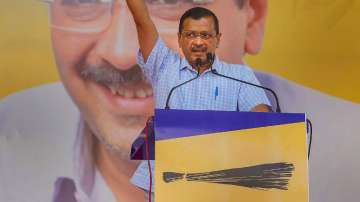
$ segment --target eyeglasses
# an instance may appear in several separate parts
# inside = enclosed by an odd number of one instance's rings
[[[216,36],[218,35],[216,34],[205,31],[200,32],[192,31],[184,31],[181,33],[186,39],[193,40],[199,37],[204,40],[208,40],[215,37]]]
[[[112,19],[115,6],[119,6],[126,7],[125,0],[42,0],[46,3],[49,3],[50,17],[50,21],[51,27],[67,31],[82,32],[100,32],[106,29],[109,25]],[[155,16],[168,21],[178,21],[182,14],[187,10],[196,5],[204,5],[212,3],[215,0],[145,0],[151,16]],[[121,13],[123,10],[119,9]]]

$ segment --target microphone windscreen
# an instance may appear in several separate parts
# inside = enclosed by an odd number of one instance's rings
[[[195,61],[196,68],[197,67],[201,67],[202,63],[201,59],[199,58],[198,57]]]
[[[209,63],[212,63],[214,58],[214,54],[210,52],[209,51],[206,55],[207,57],[207,61],[208,59]]]

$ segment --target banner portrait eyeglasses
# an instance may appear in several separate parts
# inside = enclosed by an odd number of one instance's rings
[[[110,24],[115,13],[114,14],[115,7],[123,7],[127,9],[125,0],[43,0],[43,2],[48,3],[49,7],[50,25],[53,28],[72,32],[95,33],[104,31]],[[213,2],[215,0],[145,0],[151,16],[157,19],[168,21],[176,21],[177,23],[183,13],[192,7],[197,6],[204,6]],[[117,9],[120,13],[124,9]],[[159,31],[162,31],[160,24]]]

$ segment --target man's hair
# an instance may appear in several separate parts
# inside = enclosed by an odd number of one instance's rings
[[[194,7],[188,10],[181,16],[179,24],[179,33],[181,33],[183,29],[183,25],[185,20],[188,18],[195,19],[193,20],[198,20],[204,17],[211,17],[213,20],[215,27],[216,34],[219,34],[219,22],[217,17],[211,10],[201,7]],[[242,9],[244,5],[247,0],[234,0],[236,1],[239,8]]]
[[[193,20],[198,20],[205,17],[211,17],[213,20],[215,28],[216,34],[219,34],[219,23],[218,19],[214,13],[208,9],[201,7],[194,7],[188,10],[181,16],[179,26],[179,33],[181,33],[183,29],[183,25],[185,20],[188,18],[195,19]]]
[[[237,4],[240,9],[244,7],[245,3],[249,0],[236,0],[237,2]]]

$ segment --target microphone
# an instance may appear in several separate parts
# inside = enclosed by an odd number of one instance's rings
[[[196,79],[200,76],[200,68],[202,64],[202,62],[200,58],[197,58],[195,61],[195,66],[197,70],[197,75],[193,78],[182,83],[172,88],[169,93],[167,97],[165,109],[167,110],[170,109],[169,104],[170,99],[173,92],[173,91],[181,86],[186,84]]]
[[[224,75],[219,73],[214,69],[213,68],[213,64],[215,56],[215,54],[209,52],[208,54],[207,52],[207,59],[210,63],[210,70],[213,74],[239,82],[256,87],[260,88],[269,92],[274,96],[276,103],[276,112],[280,113],[281,111],[279,102],[277,94],[272,89],[259,85],[253,83],[238,79]]]

